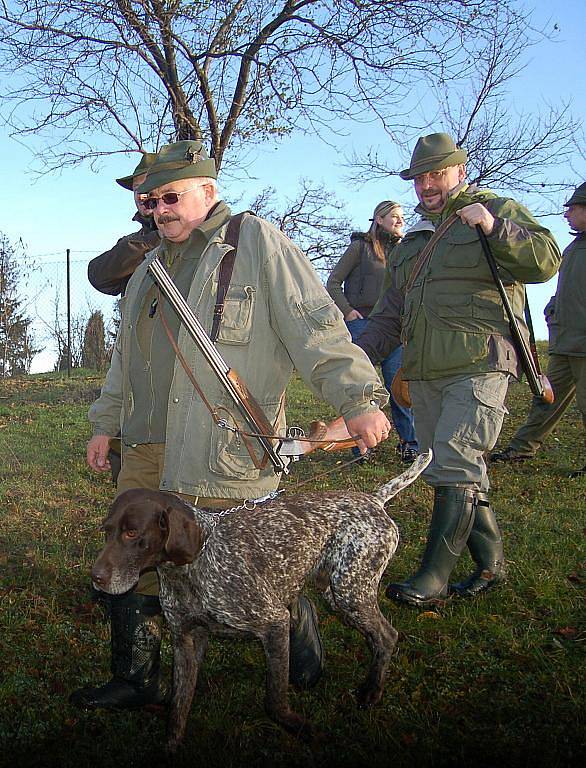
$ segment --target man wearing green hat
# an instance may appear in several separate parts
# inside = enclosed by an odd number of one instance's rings
[[[565,204],[566,210],[564,215],[576,237],[564,251],[556,293],[547,305],[545,310],[549,333],[549,359],[547,375],[554,391],[554,403],[546,403],[540,398],[534,397],[530,411],[524,424],[519,428],[506,448],[490,455],[491,461],[500,462],[524,461],[534,456],[543,443],[559,422],[575,395],[578,407],[586,424],[586,303],[584,299],[586,292],[586,182],[578,186]],[[570,472],[570,478],[586,475],[586,467]]]
[[[136,190],[145,181],[147,171],[154,161],[156,154],[144,152],[139,163],[130,175],[117,179],[116,182],[125,189],[133,192],[137,211],[132,219],[141,225],[141,229],[118,240],[112,249],[101,254],[88,263],[88,278],[93,287],[104,294],[115,295],[123,294],[131,275],[147,253],[158,245],[160,239],[152,214],[143,204],[146,195],[139,194]]]
[[[211,335],[223,256],[232,249],[225,242],[231,213],[217,193],[215,164],[198,141],[182,141],[162,147],[138,192],[146,193],[162,242],[136,270],[127,287],[123,315],[110,369],[100,396],[89,412],[95,433],[87,447],[88,464],[97,471],[106,470],[109,438],[121,430],[124,460],[118,482],[118,494],[136,486],[173,492],[204,508],[228,509],[245,499],[258,499],[277,489],[279,478],[270,465],[254,463],[239,435],[218,426],[175,355],[170,334],[211,406],[226,415],[232,403],[168,303],[158,294],[147,265],[156,258],[163,262],[205,329]],[[295,368],[311,388],[341,415],[363,451],[387,437],[391,425],[380,409],[389,399],[366,355],[353,345],[340,314],[304,254],[276,228],[254,215],[245,214],[241,221],[237,251],[215,342],[222,357],[242,378],[278,434],[285,430],[284,393]],[[143,573],[134,592],[112,602],[112,680],[102,686],[74,692],[72,702],[81,707],[135,707],[162,700],[159,675],[160,622],[156,573]],[[291,607],[290,677],[300,688],[314,685],[322,671],[322,651],[314,607],[304,596]]]
[[[517,318],[522,318],[525,296],[524,282],[545,282],[557,272],[561,254],[551,234],[519,203],[466,183],[466,151],[456,146],[449,134],[436,133],[419,138],[409,167],[400,173],[402,179],[414,181],[420,219],[406,234],[393,253],[394,283],[384,295],[357,342],[376,363],[402,342],[404,377],[408,382],[418,440],[423,451],[433,448],[434,458],[423,474],[434,490],[434,504],[427,544],[421,565],[414,577],[387,586],[387,597],[419,607],[445,598],[449,593],[473,597],[498,583],[505,576],[502,537],[488,497],[489,486],[484,455],[494,447],[506,412],[505,399],[510,375],[519,376],[519,365],[511,339],[505,311],[481,247],[476,227],[480,226],[487,237],[505,283],[508,297]],[[448,590],[449,576],[466,544],[476,567],[470,578]]]

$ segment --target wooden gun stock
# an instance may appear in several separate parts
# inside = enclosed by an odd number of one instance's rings
[[[261,434],[266,435],[272,435],[274,432],[274,427],[268,420],[264,412],[244,382],[234,369],[230,368],[226,374],[240,398],[241,404],[248,414],[253,423],[257,425]]]
[[[543,374],[538,374],[538,378],[541,386],[541,392],[539,396],[545,403],[550,404],[554,403],[555,397],[552,386],[548,378]]]
[[[329,452],[351,448],[357,446],[357,441],[349,433],[343,417],[339,417],[328,424],[322,421],[313,421],[310,425],[310,431],[308,436],[308,441],[301,439],[299,441],[303,447],[303,456],[319,449]],[[309,442],[309,440],[314,441],[319,442]]]

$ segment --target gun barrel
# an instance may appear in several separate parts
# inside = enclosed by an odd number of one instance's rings
[[[515,347],[520,359],[521,365],[533,394],[544,397],[544,388],[531,353],[520,331],[517,320],[511,306],[503,284],[498,273],[498,268],[486,236],[480,225],[475,225],[483,251],[492,274],[493,279],[498,290],[509,321],[509,326]]]
[[[287,464],[275,449],[270,439],[262,435],[266,430],[266,424],[260,425],[249,411],[229,375],[231,370],[207,335],[203,327],[172,280],[166,269],[159,260],[155,258],[150,263],[148,268],[156,281],[161,291],[185,326],[190,335],[203,354],[215,374],[218,378],[245,419],[250,429],[258,435],[256,438],[266,452],[276,472],[288,473]],[[257,412],[262,412],[257,403]],[[253,397],[248,393],[249,399]]]

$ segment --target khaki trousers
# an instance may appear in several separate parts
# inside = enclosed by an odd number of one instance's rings
[[[534,397],[525,422],[517,431],[510,442],[509,447],[522,455],[533,456],[558,424],[576,394],[578,408],[582,414],[583,421],[586,428],[586,357],[570,356],[551,354],[548,363],[547,376],[552,386],[554,394],[554,402],[550,404],[546,403],[539,397]]]
[[[428,381],[408,381],[420,451],[433,450],[433,459],[422,475],[426,482],[433,487],[442,486],[468,487],[486,493],[490,487],[484,455],[493,448],[498,438],[507,409],[504,404],[507,392],[509,376],[504,373],[492,372],[470,376],[449,377]]]

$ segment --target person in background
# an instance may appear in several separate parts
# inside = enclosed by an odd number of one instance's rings
[[[379,298],[392,251],[403,235],[404,217],[400,204],[393,201],[382,201],[375,207],[368,232],[352,232],[350,244],[328,277],[326,288],[343,315],[354,342],[359,337],[367,323],[367,318]],[[381,364],[384,382],[390,396],[391,415],[394,426],[399,438],[397,449],[404,463],[412,463],[419,453],[411,409],[398,405],[391,392],[391,383],[402,362],[402,349],[398,346]]]
[[[491,462],[517,462],[532,458],[556,426],[575,396],[579,410],[586,426],[586,186],[586,182],[576,188],[566,203],[565,217],[575,238],[564,251],[556,293],[544,309],[549,333],[549,359],[547,375],[554,391],[554,402],[549,404],[534,396],[530,411],[525,422],[517,431],[507,447],[490,455]],[[570,477],[578,477],[586,475],[586,466],[570,472]]]
[[[152,212],[144,206],[145,194],[140,194],[136,191],[138,186],[145,181],[147,171],[156,158],[156,153],[144,152],[139,163],[130,175],[117,179],[116,182],[125,189],[133,192],[136,210],[132,220],[142,225],[139,231],[120,238],[112,248],[91,260],[88,265],[88,278],[93,287],[102,293],[115,296],[123,294],[130,277],[149,251],[155,248],[161,240],[155,224]]]
[[[121,237],[112,248],[91,260],[88,265],[88,279],[94,288],[102,293],[114,296],[123,294],[129,280],[136,268],[144,259],[145,255],[159,244],[160,237],[154,221],[153,212],[143,205],[147,195],[137,193],[136,188],[146,180],[146,174],[156,157],[156,153],[145,153],[131,174],[115,180],[119,185],[133,193],[136,210],[132,220],[140,224],[142,228],[137,232]],[[111,443],[109,453],[112,481],[115,485],[121,466],[121,455],[118,442],[115,438]]]

